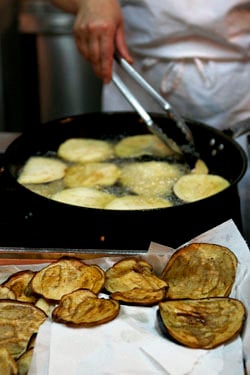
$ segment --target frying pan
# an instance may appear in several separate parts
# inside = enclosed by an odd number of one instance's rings
[[[131,112],[99,112],[95,113],[87,113],[66,118],[57,119],[34,127],[32,131],[27,131],[23,133],[9,145],[5,153],[4,173],[17,192],[18,200],[27,203],[26,219],[32,216],[31,236],[39,236],[40,246],[58,247],[84,249],[144,250],[148,248],[151,241],[175,247],[180,245],[197,235],[229,219],[233,219],[241,231],[240,201],[238,191],[238,184],[246,172],[247,164],[247,157],[243,148],[230,136],[205,124],[186,119],[186,122],[192,131],[196,147],[201,157],[206,163],[211,173],[219,174],[230,181],[230,186],[217,194],[202,200],[178,206],[145,210],[109,210],[80,207],[53,201],[32,192],[18,183],[17,178],[20,168],[31,155],[54,154],[61,143],[70,137],[81,137],[101,139],[120,139],[124,136],[149,133],[138,114]],[[171,138],[174,134],[176,127],[166,116],[158,114],[150,114],[157,123]]]

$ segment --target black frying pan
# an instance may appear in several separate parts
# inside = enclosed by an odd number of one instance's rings
[[[157,242],[171,246],[176,247],[195,236],[227,220],[232,218],[241,230],[240,204],[237,185],[245,173],[247,166],[247,157],[244,151],[232,137],[207,125],[188,120],[187,123],[193,133],[197,151],[208,166],[211,173],[219,174],[230,181],[230,186],[218,194],[199,201],[175,207],[147,210],[117,211],[87,208],[74,206],[53,201],[34,193],[17,183],[16,179],[20,168],[31,155],[36,155],[55,152],[61,142],[72,137],[81,137],[103,139],[148,133],[148,131],[137,114],[128,112],[103,113],[99,112],[84,114],[56,120],[37,126],[31,131],[26,131],[10,144],[5,153],[5,172],[11,182],[16,187],[21,200],[27,203],[27,211],[26,218],[32,216],[33,231],[31,235],[40,236],[40,246],[61,247],[62,242],[65,248],[132,250],[147,249],[151,241]],[[175,134],[175,125],[163,115],[151,115],[170,137]]]

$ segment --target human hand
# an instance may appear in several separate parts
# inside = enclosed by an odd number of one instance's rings
[[[78,0],[77,7],[76,17],[73,28],[75,38],[77,47],[80,52],[91,64],[96,75],[106,83],[110,82],[112,75],[112,68],[114,53],[115,50],[130,63],[132,63],[132,58],[126,45],[122,12],[117,0]]]

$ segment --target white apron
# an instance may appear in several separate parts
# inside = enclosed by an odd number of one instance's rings
[[[135,61],[134,65],[149,82],[174,106],[185,116],[223,128],[236,121],[246,118],[250,113],[250,2],[237,0],[208,0],[120,0],[124,15],[127,43]],[[103,109],[121,110],[130,109],[129,105],[117,95],[105,95],[106,87],[104,93]],[[160,111],[159,107],[146,98],[145,103],[146,109]]]
[[[125,20],[126,37],[129,49],[134,59],[134,67],[185,117],[200,121],[221,129],[225,128],[238,121],[250,117],[250,0],[120,0]],[[104,85],[103,96],[103,111],[118,111],[131,110],[131,107],[112,84]],[[244,226],[250,244],[250,172],[248,167],[248,172],[242,180],[239,186],[243,207]],[[139,89],[139,94],[146,109],[152,112],[161,112],[161,108]],[[139,87],[126,80],[125,81],[135,93]],[[240,142],[245,149],[245,137]],[[120,69],[114,65],[114,69]]]

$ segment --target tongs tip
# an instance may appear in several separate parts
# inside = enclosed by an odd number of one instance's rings
[[[157,124],[156,124],[132,93],[116,74],[114,71],[112,80],[124,96],[141,117],[146,124],[149,130],[157,136],[169,147],[177,154],[182,155],[189,163],[193,164],[199,157],[199,156],[196,150],[192,133],[190,129],[187,125],[184,120],[172,107],[130,64],[116,52],[115,52],[114,56],[116,60],[123,69],[160,105],[168,116],[177,126],[185,140],[184,144],[180,146],[171,138],[167,136]]]

